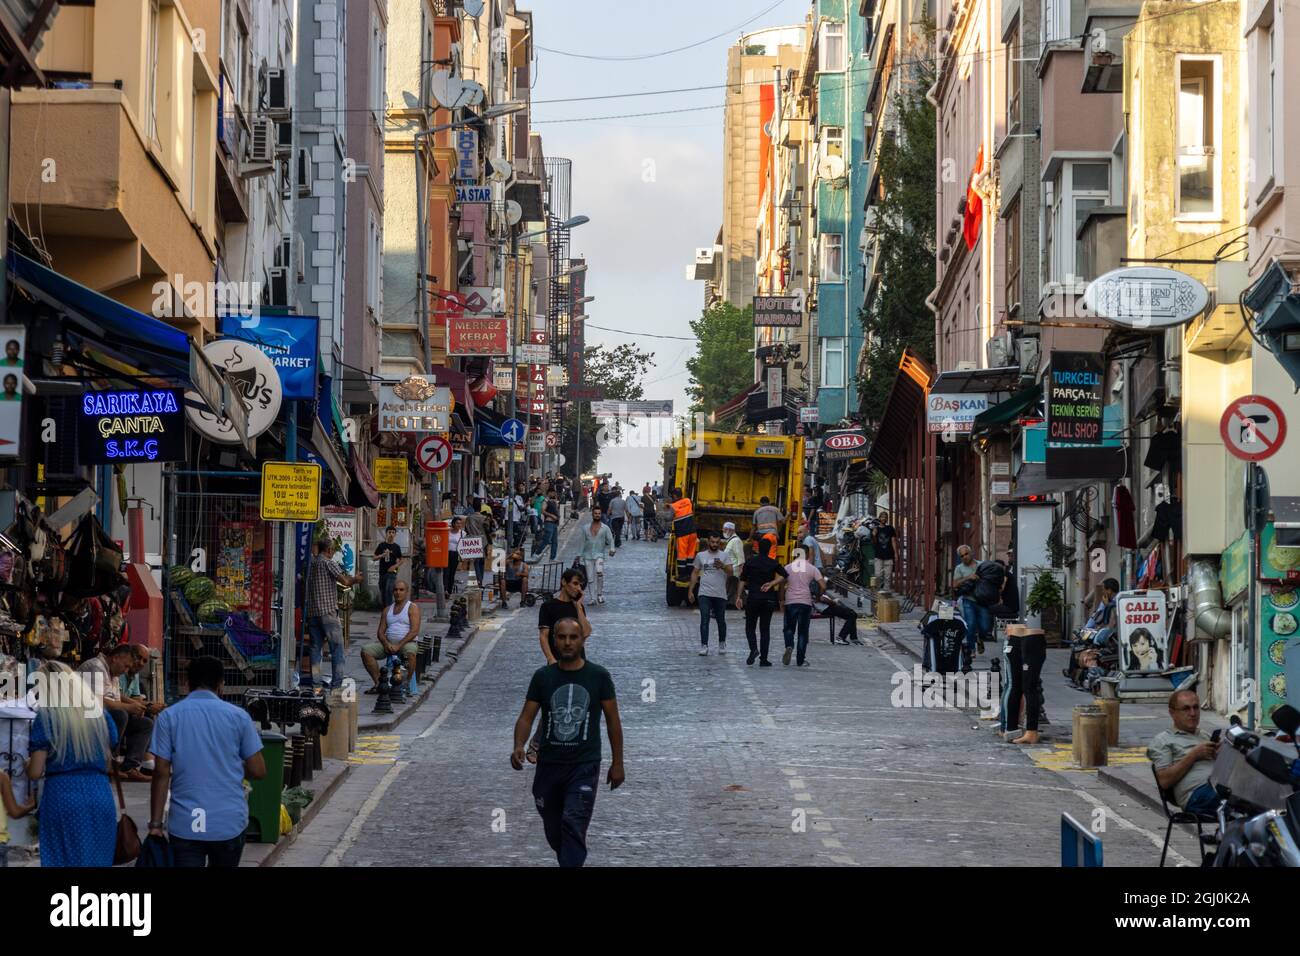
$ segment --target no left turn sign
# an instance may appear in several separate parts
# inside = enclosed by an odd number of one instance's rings
[[[445,469],[452,460],[453,450],[451,444],[445,439],[437,435],[429,435],[419,442],[416,449],[416,455],[417,461],[421,468],[429,472],[436,473]]]
[[[1279,450],[1286,437],[1287,426],[1285,417],[1278,405],[1270,399],[1259,395],[1247,395],[1233,401],[1224,412],[1220,424],[1220,433],[1225,446],[1231,454],[1242,460],[1255,462],[1269,458]]]

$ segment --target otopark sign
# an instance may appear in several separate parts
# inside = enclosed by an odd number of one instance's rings
[[[185,426],[183,392],[179,389],[88,392],[83,396],[78,423],[78,448],[82,465],[174,461],[185,460]]]

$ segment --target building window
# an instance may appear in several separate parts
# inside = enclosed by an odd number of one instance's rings
[[[844,154],[844,132],[842,127],[834,126],[822,127],[822,156],[838,156],[842,158]]]
[[[1042,38],[1044,43],[1067,40],[1071,40],[1070,21],[1070,0],[1042,0]]]
[[[147,114],[145,121],[148,138],[154,142],[158,142],[157,97],[159,57],[159,7],[158,0],[151,0],[148,18],[148,51],[149,61],[146,71],[146,79],[147,87],[145,92],[144,107]]]
[[[386,105],[385,72],[385,59],[386,51],[385,36],[377,21],[372,21],[372,31],[370,49],[370,89],[368,94],[373,118],[377,123],[382,125]]]
[[[845,62],[846,54],[844,26],[844,22],[826,22],[822,26],[819,48],[819,72],[841,72],[845,70]]]
[[[1108,204],[1110,193],[1110,161],[1069,161],[1062,165],[1054,180],[1049,184],[1045,206],[1047,210],[1044,234],[1048,282],[1073,283],[1079,279],[1082,262],[1082,242],[1077,238],[1079,229],[1090,210]]]
[[[1212,219],[1218,212],[1216,145],[1217,101],[1216,64],[1214,60],[1186,58],[1178,60],[1177,135],[1177,215],[1185,217]]]
[[[841,337],[835,338],[822,338],[821,343],[821,373],[820,388],[843,388],[845,384],[846,371],[845,366],[845,339]]]
[[[1012,203],[1006,216],[1005,247],[1006,278],[1005,297],[1008,315],[1013,317],[1018,313],[1021,302],[1020,286],[1021,270],[1021,210],[1019,196]]]
[[[843,282],[843,235],[836,233],[821,233],[820,238],[820,280],[824,282]]]
[[[189,203],[191,211],[197,217],[199,212],[196,202],[197,172],[198,163],[197,136],[199,121],[199,98],[197,90],[191,89],[191,96],[189,159],[190,176],[189,189]]]
[[[1074,242],[1066,245],[1073,245],[1075,252],[1074,266],[1076,273],[1083,268],[1082,240],[1078,238],[1080,229],[1090,210],[1107,205],[1109,201],[1109,184],[1110,162],[1071,163]],[[1085,276],[1090,280],[1096,276]]]
[[[862,161],[864,165],[871,163],[874,146],[876,123],[875,115],[870,112],[864,112],[864,132],[862,156]]]
[[[1021,84],[1021,64],[1015,61],[1021,58],[1020,27],[1018,22],[1006,42],[1006,67],[1007,110],[1006,119],[1008,133],[1013,131],[1020,123]]]
[[[1252,70],[1251,87],[1248,93],[1251,104],[1251,144],[1249,169],[1253,170],[1251,180],[1248,184],[1251,199],[1256,203],[1263,201],[1267,192],[1280,183],[1280,168],[1277,162],[1276,130],[1278,126],[1278,98],[1276,88],[1276,25],[1270,2],[1261,16],[1260,24],[1249,36],[1249,60]]]

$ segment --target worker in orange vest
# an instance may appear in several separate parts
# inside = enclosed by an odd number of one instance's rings
[[[689,561],[694,559],[698,550],[698,537],[696,532],[693,508],[691,501],[682,495],[682,488],[674,488],[671,494],[671,506],[673,513],[673,533],[676,539],[677,557],[679,561]]]

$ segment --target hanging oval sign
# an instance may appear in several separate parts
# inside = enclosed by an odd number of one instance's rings
[[[1085,290],[1084,303],[1089,313],[1118,325],[1136,329],[1160,329],[1184,324],[1202,313],[1208,304],[1208,291],[1201,282],[1183,272],[1168,268],[1144,266],[1119,268],[1106,273],[1089,284]]]
[[[270,358],[255,345],[236,339],[220,339],[207,344],[202,351],[214,366],[222,368],[247,410],[249,439],[266,431],[277,418],[284,397],[278,371]],[[219,416],[205,407],[199,408],[187,403],[187,419],[193,428],[211,441],[222,444],[240,444],[240,439],[229,418]],[[186,392],[186,398],[202,405],[202,400],[196,393]]]

